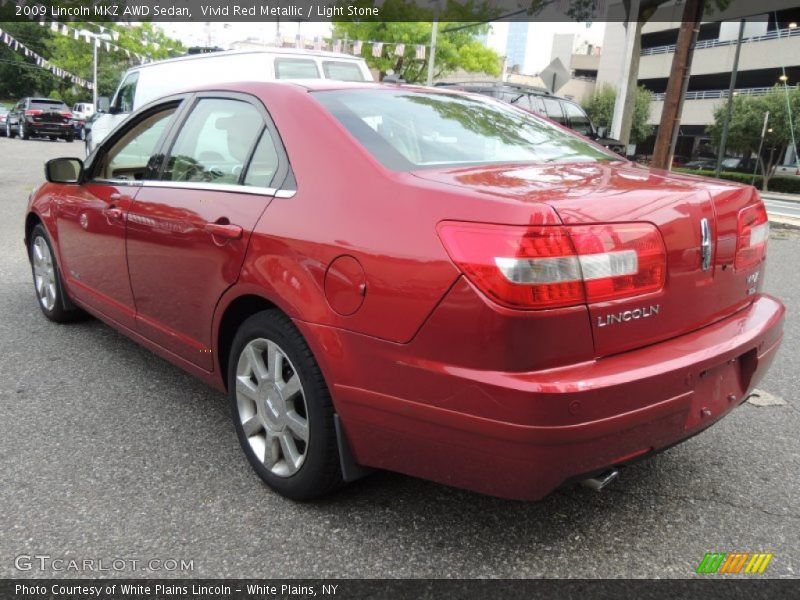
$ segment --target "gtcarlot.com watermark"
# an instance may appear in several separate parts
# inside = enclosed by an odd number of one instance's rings
[[[78,558],[56,557],[46,554],[19,554],[14,559],[14,565],[17,570],[25,572],[36,572],[59,573],[69,572],[80,573],[141,572],[139,571],[156,572],[193,572],[195,567],[194,560],[181,558],[151,558],[147,559],[118,557],[112,558]]]

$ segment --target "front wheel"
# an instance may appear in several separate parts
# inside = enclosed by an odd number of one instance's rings
[[[52,321],[61,323],[75,320],[85,315],[80,309],[74,307],[66,300],[63,284],[53,250],[48,236],[43,226],[38,223],[31,233],[29,250],[35,290],[39,305],[45,316]]]
[[[255,314],[242,324],[233,341],[230,357],[228,377],[231,412],[239,441],[252,467],[268,486],[282,495],[297,500],[306,500],[328,493],[342,484],[331,397],[319,367],[304,339],[288,317],[275,309]]]
[[[30,135],[23,121],[20,121],[19,126],[19,133],[20,139],[26,140],[30,139]]]

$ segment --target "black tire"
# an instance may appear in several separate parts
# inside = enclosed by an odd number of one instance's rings
[[[71,143],[74,141],[74,137],[73,135],[69,135],[64,138],[67,143]]]
[[[234,338],[229,359],[228,375],[229,395],[232,418],[240,444],[252,467],[267,485],[279,494],[294,500],[308,500],[331,492],[343,484],[334,423],[334,411],[329,391],[319,367],[303,337],[288,317],[275,309],[258,313],[250,317],[241,325]],[[308,431],[308,440],[302,465],[294,474],[280,476],[272,472],[255,453],[244,432],[239,411],[237,397],[237,369],[240,358],[247,345],[255,340],[266,340],[277,344],[300,379]]]
[[[50,135],[49,138],[52,141],[57,141],[58,137],[59,136],[54,135]]]
[[[37,303],[45,316],[50,320],[59,323],[69,322],[85,318],[86,313],[72,304],[65,295],[62,279],[53,248],[46,230],[41,224],[37,224],[31,232],[29,243],[29,255],[34,283],[34,289],[37,299]],[[43,239],[49,251],[54,272],[55,300],[52,307],[48,308],[43,301],[36,285],[36,275],[34,263],[34,255],[36,242],[39,238]]]
[[[30,138],[30,134],[27,128],[25,127],[24,122],[20,121],[19,126],[19,133],[20,139],[25,140],[29,140]]]

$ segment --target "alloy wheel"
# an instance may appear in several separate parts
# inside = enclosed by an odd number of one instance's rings
[[[32,251],[35,289],[40,302],[46,311],[52,311],[55,306],[57,290],[56,291],[55,270],[52,255],[46,241],[43,237],[39,236],[34,239]]]
[[[237,362],[236,379],[236,401],[239,419],[245,436],[254,454],[270,472],[279,477],[291,477],[303,466],[307,454],[309,437],[309,424],[305,394],[297,371],[282,348],[272,340],[258,338],[249,342],[244,348]]]

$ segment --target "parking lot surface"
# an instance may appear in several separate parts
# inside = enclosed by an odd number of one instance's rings
[[[537,504],[503,501],[391,473],[377,473],[319,502],[295,503],[271,493],[250,469],[238,445],[223,396],[96,320],[61,326],[46,321],[37,306],[23,242],[23,224],[28,194],[42,180],[44,160],[61,155],[83,156],[82,144],[0,138],[0,523],[0,577],[97,576],[96,572],[33,567],[20,571],[19,555],[46,555],[55,559],[192,561],[183,569],[166,570],[154,563],[100,574],[129,577],[691,577],[706,552],[773,552],[766,576],[795,578],[800,570],[800,436],[800,324],[799,233],[787,230],[773,230],[765,288],[787,305],[785,340],[771,371],[759,387],[777,399],[766,406],[744,405],[708,431],[652,459],[623,470],[619,482],[600,493],[581,487],[561,489]]]

